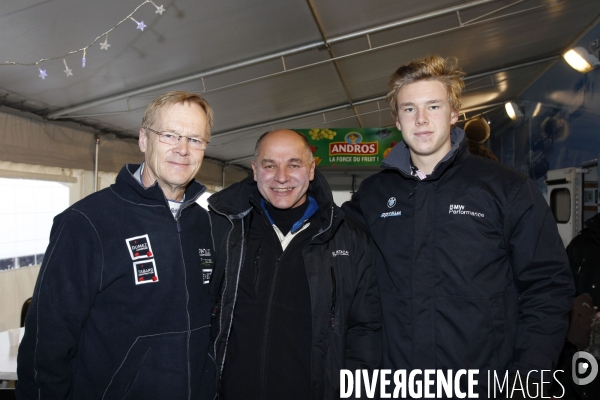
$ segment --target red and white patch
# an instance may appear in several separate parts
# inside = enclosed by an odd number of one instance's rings
[[[132,260],[134,260],[153,257],[153,254],[148,234],[140,236],[125,239],[129,252],[131,256]]]
[[[148,283],[158,282],[158,277],[156,265],[154,259],[149,260],[133,262],[135,281],[136,285]]]

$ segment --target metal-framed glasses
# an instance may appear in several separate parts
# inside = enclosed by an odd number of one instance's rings
[[[170,132],[160,132],[148,127],[143,128],[150,131],[158,135],[159,142],[171,145],[177,145],[181,138],[185,138],[190,148],[198,150],[205,150],[208,146],[209,142],[208,142],[201,138],[189,137]]]

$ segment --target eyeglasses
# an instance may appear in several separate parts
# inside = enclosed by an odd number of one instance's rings
[[[159,142],[171,145],[177,145],[181,138],[185,138],[190,148],[198,150],[205,150],[208,146],[209,142],[205,141],[204,139],[184,136],[175,133],[169,132],[160,132],[148,127],[144,127],[144,128],[158,135]]]

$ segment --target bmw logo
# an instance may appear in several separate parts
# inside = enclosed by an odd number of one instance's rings
[[[388,201],[387,204],[388,208],[391,208],[395,206],[396,205],[396,201],[395,197],[391,197]]]

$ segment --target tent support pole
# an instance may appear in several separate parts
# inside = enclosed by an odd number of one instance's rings
[[[96,135],[95,146],[95,153],[94,174],[94,192],[97,192],[98,188],[98,165],[99,145],[100,139],[99,135]]]

